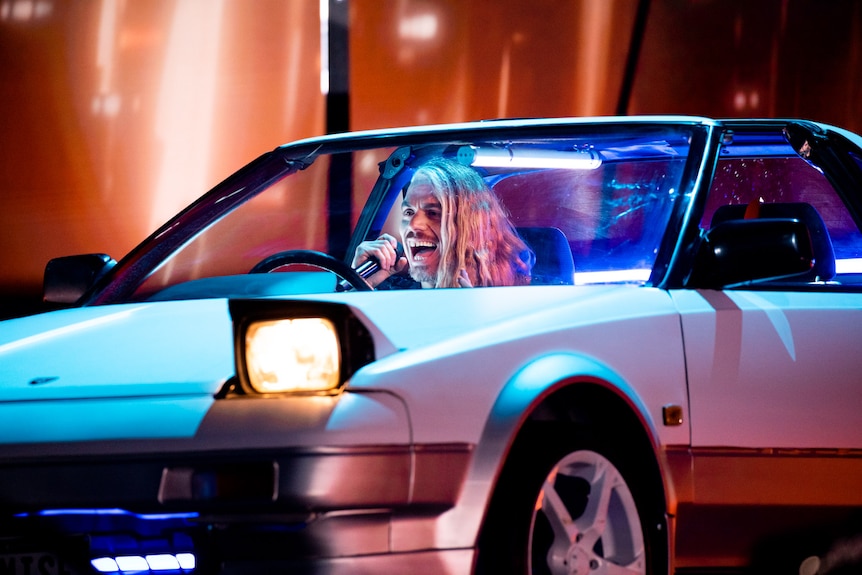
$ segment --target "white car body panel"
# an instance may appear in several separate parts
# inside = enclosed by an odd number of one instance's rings
[[[690,385],[692,433],[692,446],[697,447],[713,446],[753,448],[812,449],[852,449],[862,445],[862,389],[859,382],[862,365],[859,343],[862,339],[862,293],[830,293],[828,297],[816,292],[724,291],[674,291],[672,295],[681,312]]]

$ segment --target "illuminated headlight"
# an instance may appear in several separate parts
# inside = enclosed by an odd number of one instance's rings
[[[374,360],[373,342],[369,331],[347,306],[325,302],[292,302],[273,300],[230,301],[230,310],[233,319],[238,376],[242,391],[248,395],[299,394],[337,394],[356,370]]]
[[[261,321],[249,324],[245,337],[245,354],[249,383],[259,393],[280,393],[294,391],[307,391],[324,392],[336,389],[340,383],[340,349],[337,332],[333,323],[328,319],[318,317]]]

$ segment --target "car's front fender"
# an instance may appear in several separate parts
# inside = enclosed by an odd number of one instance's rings
[[[659,442],[654,423],[643,400],[626,380],[613,370],[590,357],[568,352],[559,352],[539,357],[528,363],[507,381],[495,401],[475,449],[461,496],[456,506],[439,517],[436,533],[442,540],[436,542],[443,546],[472,546],[484,519],[496,480],[505,462],[507,453],[524,422],[544,398],[569,385],[586,384],[601,386],[620,396],[640,420],[656,451]]]
[[[477,472],[481,471],[484,476],[491,478],[498,472],[507,450],[524,421],[542,399],[563,386],[575,383],[589,383],[609,388],[624,400],[641,421],[654,446],[658,445],[657,435],[647,407],[634,389],[616,372],[592,358],[572,353],[558,353],[540,357],[523,367],[505,386],[499,395],[485,426],[476,452]]]

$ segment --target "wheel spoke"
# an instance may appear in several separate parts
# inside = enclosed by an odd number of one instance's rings
[[[578,531],[582,533],[585,539],[584,546],[590,548],[599,540],[603,534],[607,525],[609,504],[612,492],[619,479],[603,462],[594,467],[594,474],[590,479],[590,493],[586,509],[582,515],[575,521]]]
[[[555,539],[564,539],[568,542],[572,542],[577,534],[576,529],[568,510],[553,485],[553,477],[550,477],[544,484],[542,492],[543,497],[541,507],[547,518],[555,534]]]

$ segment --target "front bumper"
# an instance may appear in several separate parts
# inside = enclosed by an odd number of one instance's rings
[[[337,511],[421,508],[425,511],[443,510],[454,505],[465,476],[472,448],[465,444],[415,446],[369,446],[267,450],[248,450],[244,452],[170,454],[152,457],[114,456],[110,460],[73,457],[50,461],[15,459],[0,463],[0,504],[5,514],[37,512],[48,509],[119,508],[146,514],[196,511],[203,514],[296,513],[315,513]]]
[[[470,444],[410,444],[409,420],[402,402],[388,393],[344,394],[338,399],[216,399],[192,437],[138,438],[110,441],[5,444],[0,452],[0,560],[54,556],[65,565],[78,565],[72,572],[92,572],[89,562],[96,557],[131,557],[162,553],[175,556],[191,553],[196,559],[195,573],[269,571],[249,565],[292,563],[330,565],[321,572],[339,572],[342,559],[355,563],[388,563],[439,547],[432,529],[417,529],[408,542],[401,538],[395,546],[392,534],[396,524],[427,523],[457,504],[474,450]]]
[[[374,571],[418,559],[413,553],[392,553],[392,522],[431,518],[452,507],[460,494],[471,456],[470,445],[377,446],[247,451],[243,453],[173,454],[168,456],[115,458],[109,461],[71,458],[60,461],[17,460],[0,464],[0,539],[6,547],[1,556],[25,552],[52,553],[74,572],[86,572],[92,559],[167,554],[192,554],[196,560],[195,573],[271,572],[261,565],[297,565],[312,572],[338,573],[348,565],[368,564]],[[416,540],[412,547],[428,550],[429,541]],[[471,560],[456,552],[458,566]]]

